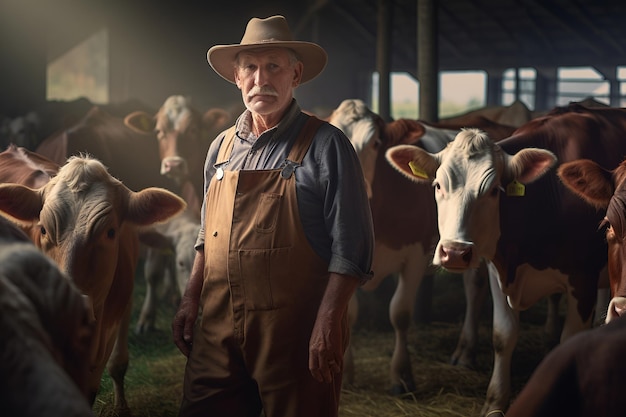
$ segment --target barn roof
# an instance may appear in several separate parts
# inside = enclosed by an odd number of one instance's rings
[[[250,18],[284,13],[298,38],[315,41],[325,47],[331,56],[328,69],[316,81],[314,87],[304,86],[300,90],[301,99],[307,106],[333,105],[348,97],[368,99],[372,71],[377,70],[378,19],[382,4],[390,9],[389,70],[417,74],[417,35],[418,7],[423,0],[280,0],[223,2],[216,3],[203,0],[177,2],[170,0],[9,0],[0,2],[0,53],[5,63],[0,70],[0,114],[30,108],[28,103],[45,95],[46,63],[62,55],[101,27],[108,27],[110,49],[110,97],[115,100],[138,98],[157,107],[167,95],[174,93],[193,94],[201,102],[210,105],[230,99],[238,100],[237,94],[218,77],[211,74],[205,59],[206,49],[214,44],[239,40],[246,23]],[[626,65],[626,3],[622,0],[424,0],[433,2],[437,18],[438,69],[442,71],[455,70],[486,70],[490,75],[509,68],[525,67],[546,68],[552,71],[558,66],[594,66],[607,77],[614,77],[614,66]]]
[[[441,70],[493,69],[523,67],[578,66],[595,65],[601,67],[626,64],[626,2],[619,0],[435,0],[438,28],[439,66]],[[377,11],[381,0],[331,0],[315,2],[302,17],[318,13],[324,27],[333,32],[338,40],[347,39],[367,57],[373,52],[377,34]],[[413,73],[416,67],[417,35],[417,0],[392,0],[392,70],[405,70]]]

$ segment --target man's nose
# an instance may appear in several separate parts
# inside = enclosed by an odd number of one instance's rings
[[[267,82],[267,73],[264,69],[260,68],[256,71],[255,84],[258,86],[262,86],[266,84]]]

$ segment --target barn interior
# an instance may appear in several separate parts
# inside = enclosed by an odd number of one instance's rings
[[[295,2],[286,0],[225,2],[146,0],[5,0],[0,3],[0,53],[4,62],[0,69],[0,114],[13,117],[23,114],[51,97],[51,74],[55,62],[90,39],[99,39],[105,50],[81,63],[84,73],[82,80],[65,81],[75,86],[92,82],[89,72],[99,67],[101,95],[91,100],[112,103],[136,99],[156,108],[171,94],[189,95],[200,108],[234,106],[240,101],[238,91],[215,74],[206,63],[206,50],[214,44],[238,43],[249,18],[281,14],[287,17],[296,38],[317,42],[329,52],[329,62],[324,73],[313,82],[299,87],[296,95],[304,109],[334,109],[344,98],[360,98],[371,104],[373,97],[378,97],[377,107],[382,117],[391,118],[389,74],[404,73],[419,81],[420,119],[438,119],[439,75],[447,71],[482,71],[486,80],[484,105],[498,105],[522,97],[528,106],[536,110],[550,109],[561,100],[559,70],[570,67],[592,67],[605,87],[597,97],[612,106],[623,106],[626,92],[621,66],[626,64],[626,25],[622,24],[626,11],[626,3],[616,0],[312,0]],[[380,73],[378,85],[373,87],[372,76]],[[531,80],[524,79],[525,70],[532,70]]]

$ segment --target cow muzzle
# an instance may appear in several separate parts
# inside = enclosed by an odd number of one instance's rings
[[[177,181],[181,181],[184,179],[186,179],[189,174],[188,165],[185,159],[176,155],[175,157],[168,157],[164,159],[161,164],[161,175],[164,175]]]
[[[444,268],[450,272],[462,272],[472,267],[472,261],[474,257],[474,245],[470,242],[448,241],[441,241],[437,249],[435,260]]]
[[[626,314],[626,297],[613,297],[610,302],[607,311],[607,315],[604,323],[608,323],[615,319],[616,319]]]

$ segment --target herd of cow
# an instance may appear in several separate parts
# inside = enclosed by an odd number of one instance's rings
[[[484,109],[435,123],[403,119],[386,122],[359,100],[344,100],[327,119],[349,136],[360,158],[368,190],[376,238],[373,265],[374,277],[363,289],[374,290],[388,275],[398,275],[398,283],[388,310],[396,335],[390,370],[390,385],[394,394],[415,390],[407,338],[419,285],[432,266],[463,274],[467,303],[465,321],[451,362],[463,366],[474,366],[479,311],[490,287],[493,301],[494,368],[481,414],[514,416],[573,415],[621,415],[625,399],[620,360],[623,320],[618,317],[626,310],[626,206],[624,197],[626,168],[626,110],[573,103],[542,115],[532,115],[522,104]],[[230,114],[213,108],[202,115],[182,96],[171,96],[155,114],[136,110],[120,117],[94,105],[75,122],[40,140],[9,145],[0,155],[0,327],[2,334],[0,396],[10,415],[37,416],[44,415],[89,416],[106,366],[114,383],[116,413],[129,415],[123,382],[129,359],[127,343],[134,276],[140,258],[144,263],[147,294],[135,331],[141,333],[154,328],[156,295],[153,286],[167,277],[180,296],[193,261],[193,243],[198,232],[205,152],[211,140],[232,122]],[[511,404],[511,361],[519,330],[519,312],[553,294],[565,294],[567,309],[560,345],[549,354]],[[592,330],[598,294],[607,274],[612,296],[606,314],[606,325]],[[354,358],[349,347],[345,363],[345,382],[354,379]],[[355,296],[349,310],[351,322],[355,323],[359,307]],[[484,264],[488,278],[477,272]]]

